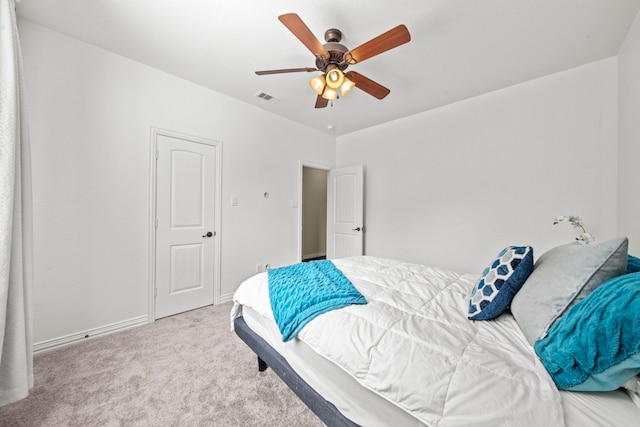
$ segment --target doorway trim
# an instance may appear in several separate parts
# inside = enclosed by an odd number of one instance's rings
[[[297,262],[302,262],[303,240],[303,232],[302,228],[303,224],[303,169],[305,167],[329,171],[336,167],[324,164],[321,164],[300,160],[299,164],[298,195],[298,239]]]
[[[221,302],[221,240],[222,236],[221,227],[222,157],[222,142],[159,128],[151,127],[150,138],[149,169],[149,217],[148,228],[149,232],[148,253],[148,289],[147,299],[148,323],[155,323],[155,309],[156,255],[157,181],[157,136],[163,136],[181,139],[195,143],[208,145],[216,147],[215,196],[215,213],[214,228],[217,234],[214,244],[213,302],[215,306]]]

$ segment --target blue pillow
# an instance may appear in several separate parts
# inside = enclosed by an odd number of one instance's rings
[[[628,255],[628,260],[626,273],[628,274],[631,273],[640,272],[640,258],[630,255]]]
[[[514,296],[522,286],[533,270],[533,248],[529,246],[511,246],[502,250],[499,254],[483,272],[482,276],[471,292],[469,307],[469,320],[488,320],[496,318],[506,311]]]
[[[589,295],[574,306],[549,329],[547,336],[534,343],[534,349],[559,389],[578,391],[604,391],[615,390],[640,373],[640,297],[640,272],[615,277],[604,282]]]

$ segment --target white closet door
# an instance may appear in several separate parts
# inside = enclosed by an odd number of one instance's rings
[[[157,135],[157,183],[156,280],[155,318],[159,318],[212,304],[214,300],[214,241],[217,237],[215,227],[215,213],[216,147],[164,135]]]
[[[327,259],[334,259],[363,254],[363,231],[364,227],[363,220],[363,165],[331,170],[328,177],[327,198]]]

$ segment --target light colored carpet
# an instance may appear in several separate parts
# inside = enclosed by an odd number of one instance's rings
[[[264,376],[258,373],[256,356],[229,328],[230,302],[220,305],[207,307],[159,320],[153,324],[94,339],[36,356],[34,360],[35,385],[29,397],[0,409],[0,425],[27,427],[54,426],[307,426],[323,426],[320,421],[286,386],[270,369]]]

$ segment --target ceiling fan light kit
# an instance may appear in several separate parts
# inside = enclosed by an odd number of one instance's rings
[[[405,25],[400,25],[351,50],[339,43],[342,37],[341,31],[333,28],[326,31],[324,35],[326,43],[322,44],[296,13],[289,13],[277,17],[307,48],[315,57],[316,68],[299,68],[256,71],[257,75],[277,74],[281,73],[321,71],[323,74],[314,78],[309,81],[311,87],[317,94],[315,108],[325,108],[328,104],[328,100],[338,99],[338,89],[341,96],[345,96],[353,87],[357,87],[365,92],[378,99],[382,99],[389,94],[390,90],[376,82],[356,72],[350,71],[345,73],[346,68],[360,62],[410,41],[411,37]]]
[[[346,77],[342,71],[338,68],[333,68],[324,75],[317,76],[309,81],[311,88],[319,95],[326,99],[331,100],[337,99],[341,96],[345,96],[355,85],[355,83]]]

